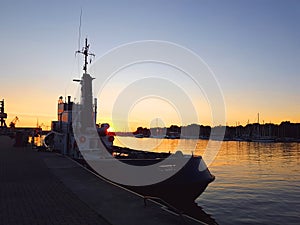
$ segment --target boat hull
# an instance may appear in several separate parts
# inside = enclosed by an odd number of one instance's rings
[[[141,186],[130,186],[126,185],[125,187],[138,193],[144,196],[153,197],[157,197],[166,201],[170,203],[190,203],[194,201],[206,188],[215,178],[209,171],[207,168],[203,170],[200,170],[200,164],[203,159],[200,157],[192,157],[183,168],[182,168],[175,174],[171,177],[161,182],[149,185]]]
[[[135,192],[146,197],[151,198],[159,198],[169,203],[175,204],[182,203],[190,203],[194,201],[206,188],[215,178],[209,171],[204,162],[201,156],[192,156],[182,168],[180,169],[173,175],[167,179],[160,182],[148,185],[136,186],[126,185],[109,180],[109,181],[117,184]],[[149,165],[151,160],[120,159],[120,161],[130,165],[139,166],[145,166]],[[88,160],[88,162],[82,159],[82,162],[92,166],[89,166],[89,168],[101,176],[95,169],[95,165],[100,162]],[[154,159],[151,164],[162,161],[162,159]],[[105,164],[109,167],[109,163],[102,159],[101,165]]]

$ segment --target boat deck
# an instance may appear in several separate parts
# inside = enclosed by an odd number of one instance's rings
[[[146,207],[142,197],[103,180],[67,157],[53,153],[45,152],[37,152],[29,147],[13,147],[14,140],[4,136],[0,136],[0,179],[1,183],[0,188],[0,224],[4,224],[8,225],[13,224],[31,225],[38,224],[90,224],[94,225],[99,224],[128,225],[141,224],[206,224],[199,221],[196,221],[184,215],[180,216],[165,209],[160,205],[148,200]]]

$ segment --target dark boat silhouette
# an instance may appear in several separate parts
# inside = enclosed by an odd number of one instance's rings
[[[47,147],[62,154],[67,155],[82,163],[87,165],[101,176],[111,181],[136,192],[142,195],[146,198],[158,198],[170,203],[178,202],[185,203],[191,203],[198,197],[215,178],[209,171],[201,156],[187,155],[183,155],[180,150],[174,154],[163,152],[152,152],[127,148],[117,146],[113,145],[114,135],[108,132],[109,124],[103,124],[96,128],[97,102],[93,103],[92,88],[92,82],[93,78],[87,73],[87,69],[89,50],[89,46],[86,39],[86,44],[82,51],[77,51],[85,56],[84,72],[81,79],[73,80],[80,83],[81,87],[81,101],[78,105],[71,101],[70,95],[67,101],[63,101],[63,97],[60,97],[58,103],[58,121],[52,121],[52,130],[46,137],[44,142]],[[153,183],[138,185],[115,181],[108,178],[99,172],[96,167],[98,166],[110,168],[119,162],[134,167],[138,170],[150,166],[157,167],[158,175],[165,175],[166,179]]]

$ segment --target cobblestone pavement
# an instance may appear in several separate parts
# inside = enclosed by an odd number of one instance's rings
[[[62,225],[73,224],[71,225],[81,224],[90,225],[103,224],[109,224],[105,219],[98,214],[74,194],[57,178],[53,175],[45,164],[43,160],[40,159],[41,155],[30,148],[18,147],[11,147],[12,141],[7,137],[0,137],[0,225],[16,225],[20,224],[24,225],[28,224],[33,225],[37,224],[48,225],[52,225],[57,224]]]

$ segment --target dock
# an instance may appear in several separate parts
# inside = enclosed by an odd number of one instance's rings
[[[74,225],[78,224],[93,225],[99,224],[108,225],[133,225],[137,224],[152,225],[170,224],[174,225],[191,224],[206,224],[188,216],[170,211],[165,207],[148,199],[145,206],[143,197],[104,180],[99,177],[69,158],[52,152],[38,152],[30,147],[13,147],[14,140],[6,136],[0,136],[0,224],[12,225],[23,224],[21,225],[47,224],[51,225],[58,224],[70,224]]]

